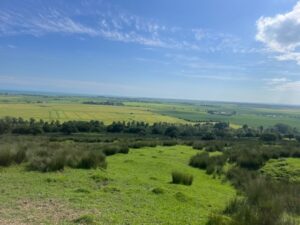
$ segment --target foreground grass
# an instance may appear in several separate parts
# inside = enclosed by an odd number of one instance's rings
[[[186,146],[177,146],[173,147],[167,147],[145,148],[137,150],[133,150],[127,155],[120,154],[108,157],[108,170],[91,170],[67,169],[63,172],[53,173],[42,173],[25,171],[23,165],[0,169],[0,219],[0,224],[71,224],[75,223],[84,224],[122,224],[139,225],[143,224],[182,225],[194,224],[200,225],[205,224],[210,213],[224,208],[227,202],[235,195],[235,191],[230,185],[221,183],[221,181],[205,174],[205,172],[188,166],[188,159],[198,151]],[[176,185],[171,183],[171,173],[175,170],[193,175],[194,179],[192,186]]]
[[[268,161],[266,165],[262,168],[262,172],[269,176],[273,177],[276,179],[281,179],[288,180],[292,182],[299,182],[300,184],[300,159],[296,158],[284,158],[280,159],[273,159]]]

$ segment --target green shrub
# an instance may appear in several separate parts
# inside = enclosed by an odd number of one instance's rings
[[[107,156],[113,155],[118,153],[127,154],[128,154],[129,150],[128,146],[126,145],[106,145],[103,149],[103,153]]]
[[[43,172],[49,172],[54,171],[63,170],[65,165],[65,158],[61,153],[60,155],[59,152],[55,152],[50,153],[47,149],[40,149],[30,156],[28,165],[28,169]]]
[[[179,143],[175,140],[166,140],[162,142],[162,146],[174,146],[178,144]]]
[[[190,166],[202,169],[206,169],[209,163],[209,154],[206,152],[201,152],[203,153],[199,153],[191,157],[189,164]]]
[[[107,167],[106,158],[105,160],[105,155],[102,154],[102,152],[94,151],[87,151],[83,153],[79,160],[76,166],[75,164],[76,169],[77,168],[88,169],[100,167],[105,168]]]
[[[193,179],[193,175],[188,174],[176,171],[173,171],[172,174],[172,183],[175,184],[192,185]]]
[[[192,146],[193,146],[193,149],[202,150],[204,148],[204,144],[201,142],[194,142]]]
[[[13,157],[12,152],[8,149],[4,148],[6,149],[0,149],[0,166],[8,166],[12,164],[13,162]]]

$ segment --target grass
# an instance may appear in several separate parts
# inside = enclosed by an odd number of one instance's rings
[[[93,224],[114,225],[129,224],[133,225],[148,224],[178,225],[186,224],[193,225],[205,225],[211,212],[223,209],[228,201],[235,196],[235,190],[229,184],[223,183],[218,179],[214,179],[203,171],[188,166],[188,162],[191,156],[195,155],[198,151],[186,146],[160,147],[153,148],[133,149],[127,155],[119,154],[108,157],[108,168],[104,170],[86,170],[66,168],[63,172],[42,173],[25,171],[24,166],[12,166],[8,168],[0,168],[0,223],[7,224],[14,221],[27,222],[31,224],[70,224],[84,222]],[[192,175],[194,179],[192,186],[175,185],[170,182],[172,179],[171,175],[172,171],[179,171]]]
[[[263,173],[276,179],[281,179],[288,180],[292,182],[299,182],[300,184],[300,159],[296,158],[284,158],[280,159],[273,159],[268,161],[266,165],[261,169]]]

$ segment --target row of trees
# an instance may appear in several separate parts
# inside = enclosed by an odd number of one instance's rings
[[[264,129],[263,127],[255,128],[251,128],[246,125],[239,129],[234,129],[230,128],[229,124],[224,122],[213,123],[209,122],[205,123],[189,124],[181,124],[159,123],[150,124],[143,122],[138,122],[134,121],[130,122],[114,122],[109,125],[104,125],[103,122],[94,120],[88,121],[68,121],[64,122],[54,121],[49,122],[35,119],[25,120],[21,118],[15,118],[7,117],[0,120],[0,134],[8,133],[21,134],[33,134],[33,135],[45,133],[60,133],[69,134],[81,132],[86,133],[94,132],[97,133],[107,132],[112,133],[121,133],[136,134],[141,136],[158,135],[173,138],[188,138],[195,137],[199,139],[206,140],[237,138],[260,138],[265,141],[275,141],[282,138],[298,138],[299,133],[296,129],[284,124],[276,124],[273,128]]]

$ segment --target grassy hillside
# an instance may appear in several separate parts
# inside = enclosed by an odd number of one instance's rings
[[[280,159],[273,159],[268,161],[266,165],[262,168],[262,172],[269,176],[273,177],[277,179],[283,179],[288,180],[292,182],[299,182],[300,184],[300,159],[298,158],[284,158]]]
[[[32,224],[74,224],[75,222],[84,224],[109,224],[114,225],[129,224],[134,225],[151,224],[174,225],[201,225],[206,223],[208,215],[212,212],[224,208],[227,202],[235,195],[235,191],[230,185],[222,183],[219,179],[214,179],[203,171],[188,166],[188,159],[198,151],[186,146],[177,146],[173,147],[166,147],[146,148],[130,151],[129,155],[115,155],[108,158],[108,168],[104,170],[89,170],[67,169],[63,172],[51,173],[41,173],[24,171],[24,167],[18,166],[0,169],[0,192],[0,224],[14,223],[19,224],[26,222]],[[193,184],[189,186],[171,184],[171,173],[174,169],[192,174],[194,178]]]

